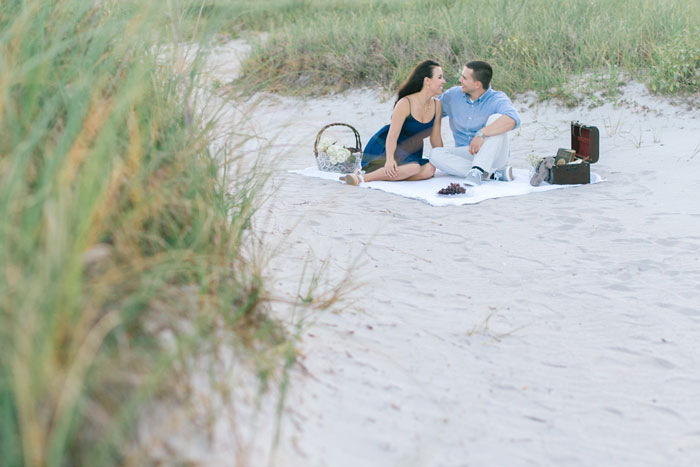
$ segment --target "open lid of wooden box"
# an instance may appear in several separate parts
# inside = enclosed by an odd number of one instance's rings
[[[591,163],[597,162],[599,158],[599,131],[597,127],[584,125],[577,121],[571,121],[571,148],[576,151],[575,157]]]

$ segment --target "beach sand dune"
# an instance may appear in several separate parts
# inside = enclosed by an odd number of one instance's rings
[[[260,103],[249,110],[250,126],[272,145],[265,154],[275,160],[274,193],[256,220],[270,242],[286,242],[270,269],[276,294],[295,294],[305,259],[328,260],[328,278],[338,280],[352,264],[353,286],[341,307],[310,318],[301,343],[300,365],[294,368],[282,420],[282,439],[276,455],[276,466],[303,466],[660,465],[697,465],[700,455],[700,310],[698,288],[700,281],[700,118],[693,102],[675,103],[649,95],[642,85],[629,83],[619,103],[569,109],[517,95],[515,102],[524,123],[511,134],[512,165],[527,169],[527,154],[553,155],[559,147],[569,147],[569,121],[576,120],[600,128],[600,160],[592,169],[607,179],[604,183],[461,206],[436,208],[416,200],[288,173],[314,164],[313,144],[317,131],[330,122],[345,122],[357,127],[364,141],[389,120],[393,101],[370,89],[310,100],[259,94]],[[442,130],[446,145],[453,144],[446,120]]]
[[[529,152],[548,156],[568,144],[571,119],[600,127],[602,156],[593,169],[608,180],[602,184],[490,201],[471,206],[437,208],[395,195],[289,174],[284,170],[312,165],[314,133],[330,121],[351,122],[366,138],[389,119],[391,104],[370,91],[299,103],[283,99],[271,106],[270,115],[292,117],[283,134],[275,183],[279,187],[266,212],[270,235],[290,232],[289,246],[274,264],[282,287],[296,285],[303,257],[328,258],[333,278],[360,256],[352,275],[357,281],[342,312],[325,314],[304,334],[302,363],[309,373],[296,370],[287,404],[279,465],[341,466],[574,465],[694,465],[700,457],[700,363],[698,285],[700,281],[700,154],[700,120],[690,112],[646,95],[641,85],[630,85],[624,95],[638,104],[569,109],[517,100],[524,125],[512,134],[513,164],[524,169]]]

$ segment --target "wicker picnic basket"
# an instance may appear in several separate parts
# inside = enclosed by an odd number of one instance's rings
[[[350,125],[345,123],[332,123],[325,126],[318,132],[314,145],[314,153],[319,170],[328,172],[347,173],[351,173],[360,167],[362,156],[362,148],[360,136],[356,129]],[[353,131],[355,138],[355,147],[343,146],[350,151],[351,155],[345,162],[339,163],[332,163],[326,152],[317,150],[322,135],[324,131],[333,126],[343,126],[347,127]]]

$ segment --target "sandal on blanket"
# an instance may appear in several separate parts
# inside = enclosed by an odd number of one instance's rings
[[[547,179],[550,173],[550,169],[554,166],[554,157],[547,157],[541,161],[530,180],[530,184],[533,186],[538,186],[546,179]]]
[[[342,181],[349,185],[356,186],[360,184],[365,182],[364,178],[362,174],[358,169],[354,172],[343,176],[338,179]]]

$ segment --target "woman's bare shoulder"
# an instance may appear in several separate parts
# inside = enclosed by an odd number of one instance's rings
[[[399,99],[394,108],[394,113],[400,115],[407,116],[410,112],[410,102],[408,96],[405,96]]]
[[[409,96],[405,96],[403,97],[397,101],[396,106],[397,107],[401,106],[402,107],[408,108],[410,107],[410,103]]]

